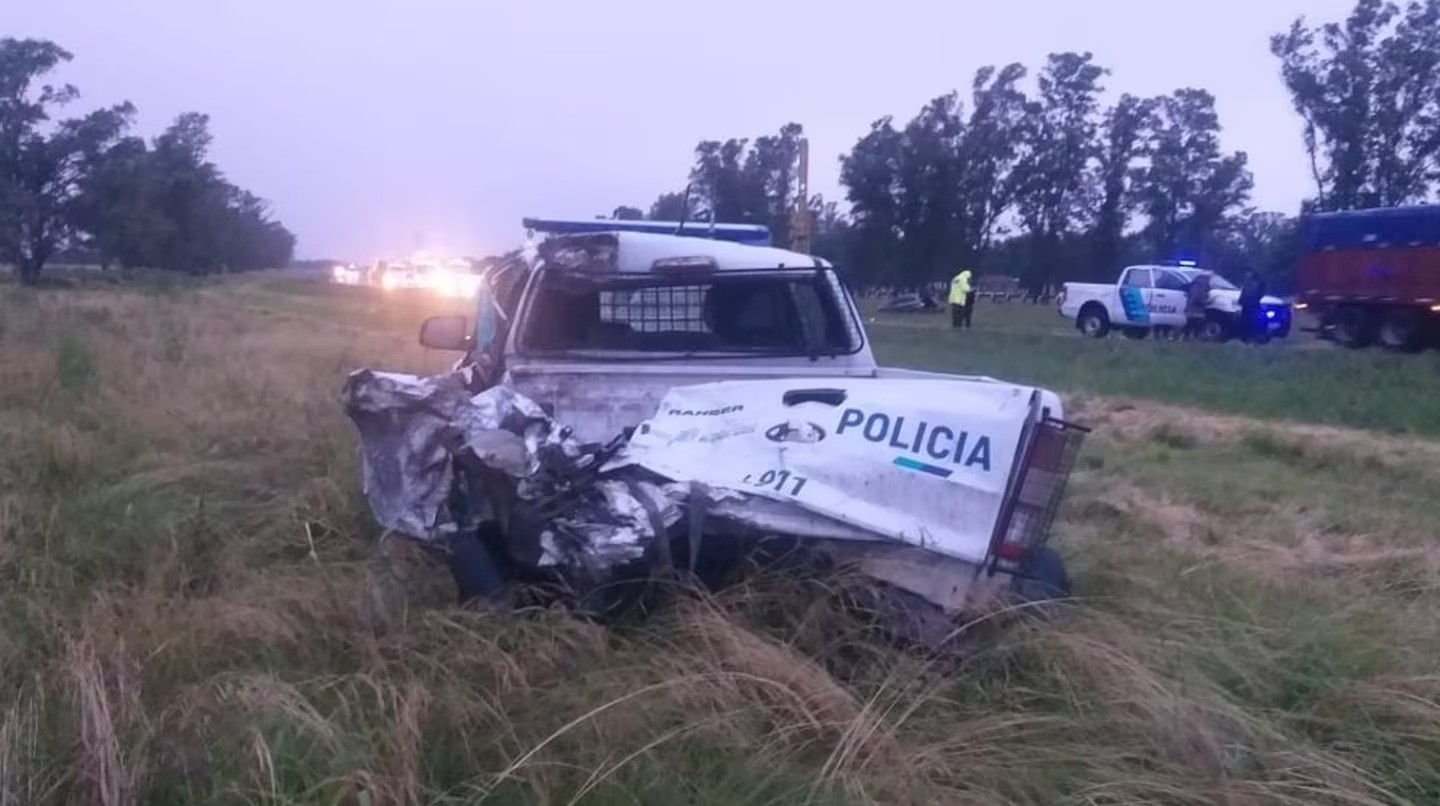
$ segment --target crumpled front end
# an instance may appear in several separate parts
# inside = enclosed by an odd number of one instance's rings
[[[517,559],[539,567],[561,563],[598,567],[638,558],[663,524],[673,524],[681,515],[670,493],[652,480],[614,475],[600,478],[599,468],[621,449],[623,438],[606,445],[581,443],[533,402],[504,384],[472,394],[467,370],[427,377],[361,370],[350,375],[342,394],[345,409],[360,433],[365,493],[378,522],[392,533],[442,545],[449,536],[501,520]]]

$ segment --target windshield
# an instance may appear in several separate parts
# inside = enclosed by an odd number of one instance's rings
[[[1185,277],[1187,283],[1192,281],[1201,274],[1209,274],[1210,278],[1210,286],[1212,290],[1219,290],[1234,291],[1239,290],[1237,286],[1232,283],[1222,276],[1216,273],[1193,269],[1179,270],[1180,274]]]
[[[662,275],[604,276],[551,272],[542,273],[525,315],[519,345],[521,352],[628,352],[693,356],[708,354],[825,355],[851,354],[862,348],[861,336],[838,278],[829,269],[818,272],[724,272],[684,278],[668,278]]]

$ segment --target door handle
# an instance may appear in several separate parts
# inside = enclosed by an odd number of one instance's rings
[[[848,395],[845,389],[818,388],[816,389],[808,389],[788,390],[783,394],[782,399],[783,404],[788,407],[797,405],[802,403],[813,402],[823,403],[832,406],[838,406],[844,403]]]

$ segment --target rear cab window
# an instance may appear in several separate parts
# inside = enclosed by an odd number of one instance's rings
[[[585,352],[702,355],[764,354],[769,355],[836,355],[856,353],[863,343],[838,277],[829,268],[810,270],[719,271],[674,277],[657,274],[592,274],[547,270],[538,275],[517,346],[522,353],[572,353]]]

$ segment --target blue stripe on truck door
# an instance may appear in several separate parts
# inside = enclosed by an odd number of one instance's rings
[[[1149,323],[1149,316],[1145,301],[1144,289],[1134,286],[1123,286],[1118,290],[1125,319],[1130,322],[1137,323]]]

